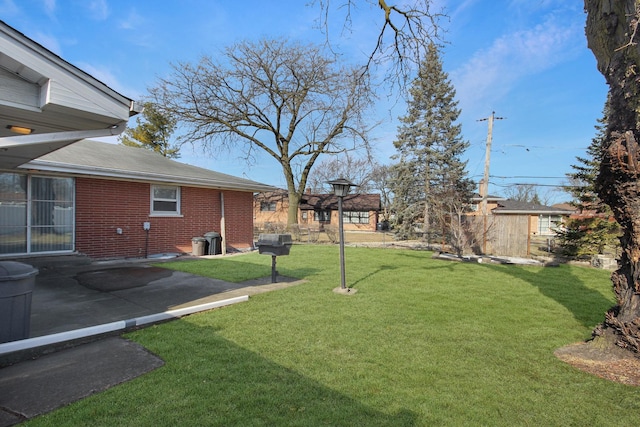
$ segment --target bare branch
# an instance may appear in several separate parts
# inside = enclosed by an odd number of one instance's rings
[[[378,35],[373,39],[362,73],[369,73],[374,68],[380,68],[384,70],[384,80],[393,87],[398,87],[404,91],[408,86],[424,58],[430,44],[442,45],[443,41],[443,29],[441,21],[448,18],[443,10],[432,11],[433,0],[414,0],[401,6],[391,4],[386,0],[338,0],[334,17],[331,0],[313,0],[310,5],[320,7],[321,15],[319,21],[320,27],[327,37],[327,44],[333,48],[329,32],[330,22],[341,19],[344,21],[343,31],[351,32],[352,14],[358,5],[368,4],[369,8],[380,10],[380,19]]]

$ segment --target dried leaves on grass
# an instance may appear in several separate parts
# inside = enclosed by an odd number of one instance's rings
[[[561,360],[579,369],[602,378],[627,385],[640,386],[640,358],[635,357],[631,353],[621,349],[617,349],[598,348],[590,342],[578,343],[563,347],[553,353]]]

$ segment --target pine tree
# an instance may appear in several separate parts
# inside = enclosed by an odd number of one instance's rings
[[[140,148],[145,148],[156,152],[167,158],[180,158],[179,149],[181,147],[171,144],[170,139],[176,127],[176,120],[160,112],[152,102],[145,102],[141,116],[136,119],[137,126],[133,128],[127,128],[120,138],[120,142],[124,145]]]
[[[410,237],[416,223],[421,222],[426,237],[435,230],[439,232],[448,229],[453,215],[461,215],[463,206],[467,206],[474,186],[466,174],[466,162],[460,159],[469,144],[461,137],[461,124],[455,124],[460,114],[455,97],[455,90],[444,71],[437,46],[431,44],[427,56],[422,64],[410,90],[407,115],[400,118],[401,124],[398,129],[397,140],[393,142],[398,153],[393,157],[399,161],[394,167],[394,178],[392,182],[394,196],[395,226],[400,238]]]
[[[566,174],[573,185],[567,189],[573,197],[572,205],[576,207],[582,215],[576,218],[571,218],[566,221],[564,229],[560,230],[558,234],[561,246],[565,255],[577,257],[602,254],[606,248],[617,248],[619,244],[620,229],[617,223],[611,219],[612,215],[610,208],[599,199],[595,186],[602,159],[602,149],[607,127],[609,110],[607,101],[603,110],[603,115],[595,126],[596,134],[586,152],[586,157],[577,156],[578,165],[571,165],[573,172]]]

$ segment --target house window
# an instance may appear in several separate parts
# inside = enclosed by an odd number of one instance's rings
[[[330,222],[331,215],[331,211],[326,210],[328,211],[314,211],[314,220],[318,222]]]
[[[260,211],[264,212],[268,211],[272,212],[276,211],[276,202],[261,202],[260,205]]]
[[[151,188],[151,214],[160,215],[180,215],[180,187],[176,186],[167,186],[153,185]]]
[[[343,212],[343,222],[351,224],[369,224],[369,213],[365,211],[357,211],[351,212]]]
[[[555,233],[555,232],[561,224],[562,220],[562,217],[558,215],[539,215],[539,223],[538,230],[540,235],[551,235]]]

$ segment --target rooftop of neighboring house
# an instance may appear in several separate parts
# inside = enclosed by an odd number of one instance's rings
[[[492,210],[492,213],[497,214],[531,214],[538,215],[536,214],[555,215],[570,215],[573,211],[573,210],[552,206],[548,206],[537,203],[504,199],[497,202],[498,206]]]
[[[377,211],[381,209],[381,198],[379,194],[351,194],[344,197],[343,202],[343,209],[349,211]],[[338,210],[338,197],[332,194],[304,194],[300,206],[300,210]]]
[[[487,201],[490,202],[494,202],[503,200],[507,199],[501,196],[491,195],[489,194],[487,197]],[[473,193],[471,200],[473,202],[479,202],[483,200],[483,198],[481,194],[477,193]]]
[[[381,198],[379,194],[349,194],[343,198],[343,209],[349,211],[377,211],[381,209]],[[316,194],[304,193],[302,197],[299,209],[304,210],[338,210],[338,197],[332,194]],[[288,199],[288,195],[287,191],[282,189],[277,189],[279,190],[260,193],[254,196],[256,200],[263,202],[275,202]]]

